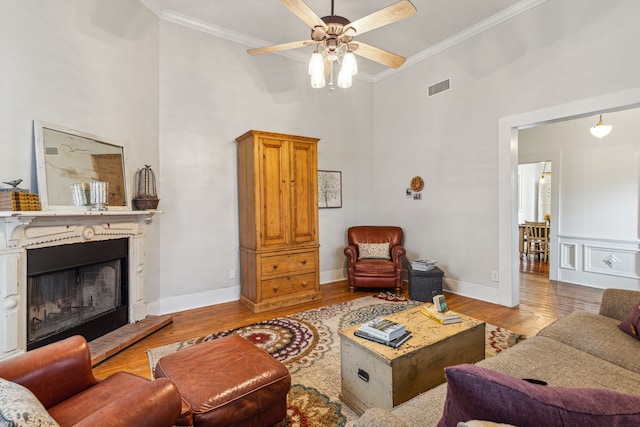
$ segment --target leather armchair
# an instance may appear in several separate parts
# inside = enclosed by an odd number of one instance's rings
[[[402,292],[402,274],[403,258],[406,253],[403,243],[403,229],[395,226],[356,226],[349,228],[347,232],[348,246],[343,250],[348,259],[348,274],[349,288],[352,293],[356,287],[377,288],[394,288],[397,295]],[[389,259],[379,258],[364,258],[360,257],[359,245],[365,243],[389,243]]]
[[[175,385],[168,379],[151,380],[128,373],[118,372],[101,381],[95,378],[92,371],[90,352],[86,340],[80,336],[74,336],[0,362],[0,377],[22,385],[34,394],[61,427],[72,426],[104,426],[171,427],[180,414],[182,405],[180,395]]]

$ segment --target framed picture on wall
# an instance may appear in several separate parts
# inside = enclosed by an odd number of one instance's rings
[[[318,208],[342,208],[341,171],[336,171],[318,170]]]

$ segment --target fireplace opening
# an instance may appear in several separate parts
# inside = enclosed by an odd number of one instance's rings
[[[73,335],[83,335],[88,342],[128,323],[128,239],[109,240],[31,249],[27,250],[27,350],[31,350]]]

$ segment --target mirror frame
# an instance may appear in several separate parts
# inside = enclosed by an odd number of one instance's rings
[[[47,165],[45,155],[46,151],[45,130],[50,130],[66,134],[71,138],[80,138],[84,139],[93,146],[102,147],[111,151],[115,149],[121,154],[122,160],[121,168],[122,180],[122,191],[124,198],[124,205],[114,205],[106,204],[107,210],[110,211],[116,210],[121,211],[125,210],[130,211],[132,203],[128,193],[127,177],[126,172],[125,163],[124,147],[108,141],[104,138],[87,133],[67,128],[42,121],[34,120],[33,123],[36,166],[37,184],[41,207],[43,211],[90,211],[90,206],[78,206],[74,205],[72,200],[69,204],[50,203],[50,196],[49,187],[55,184],[55,177],[50,175],[47,169]],[[87,182],[95,179],[95,177],[87,176],[90,174],[80,175],[80,182]],[[71,196],[71,189],[68,188],[69,193]],[[97,173],[94,169],[92,173]]]

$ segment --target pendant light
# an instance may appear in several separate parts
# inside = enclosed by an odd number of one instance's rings
[[[595,126],[590,128],[590,133],[595,137],[601,139],[608,135],[611,131],[613,126],[609,125],[604,125],[602,120],[602,116],[601,114],[598,122]]]

